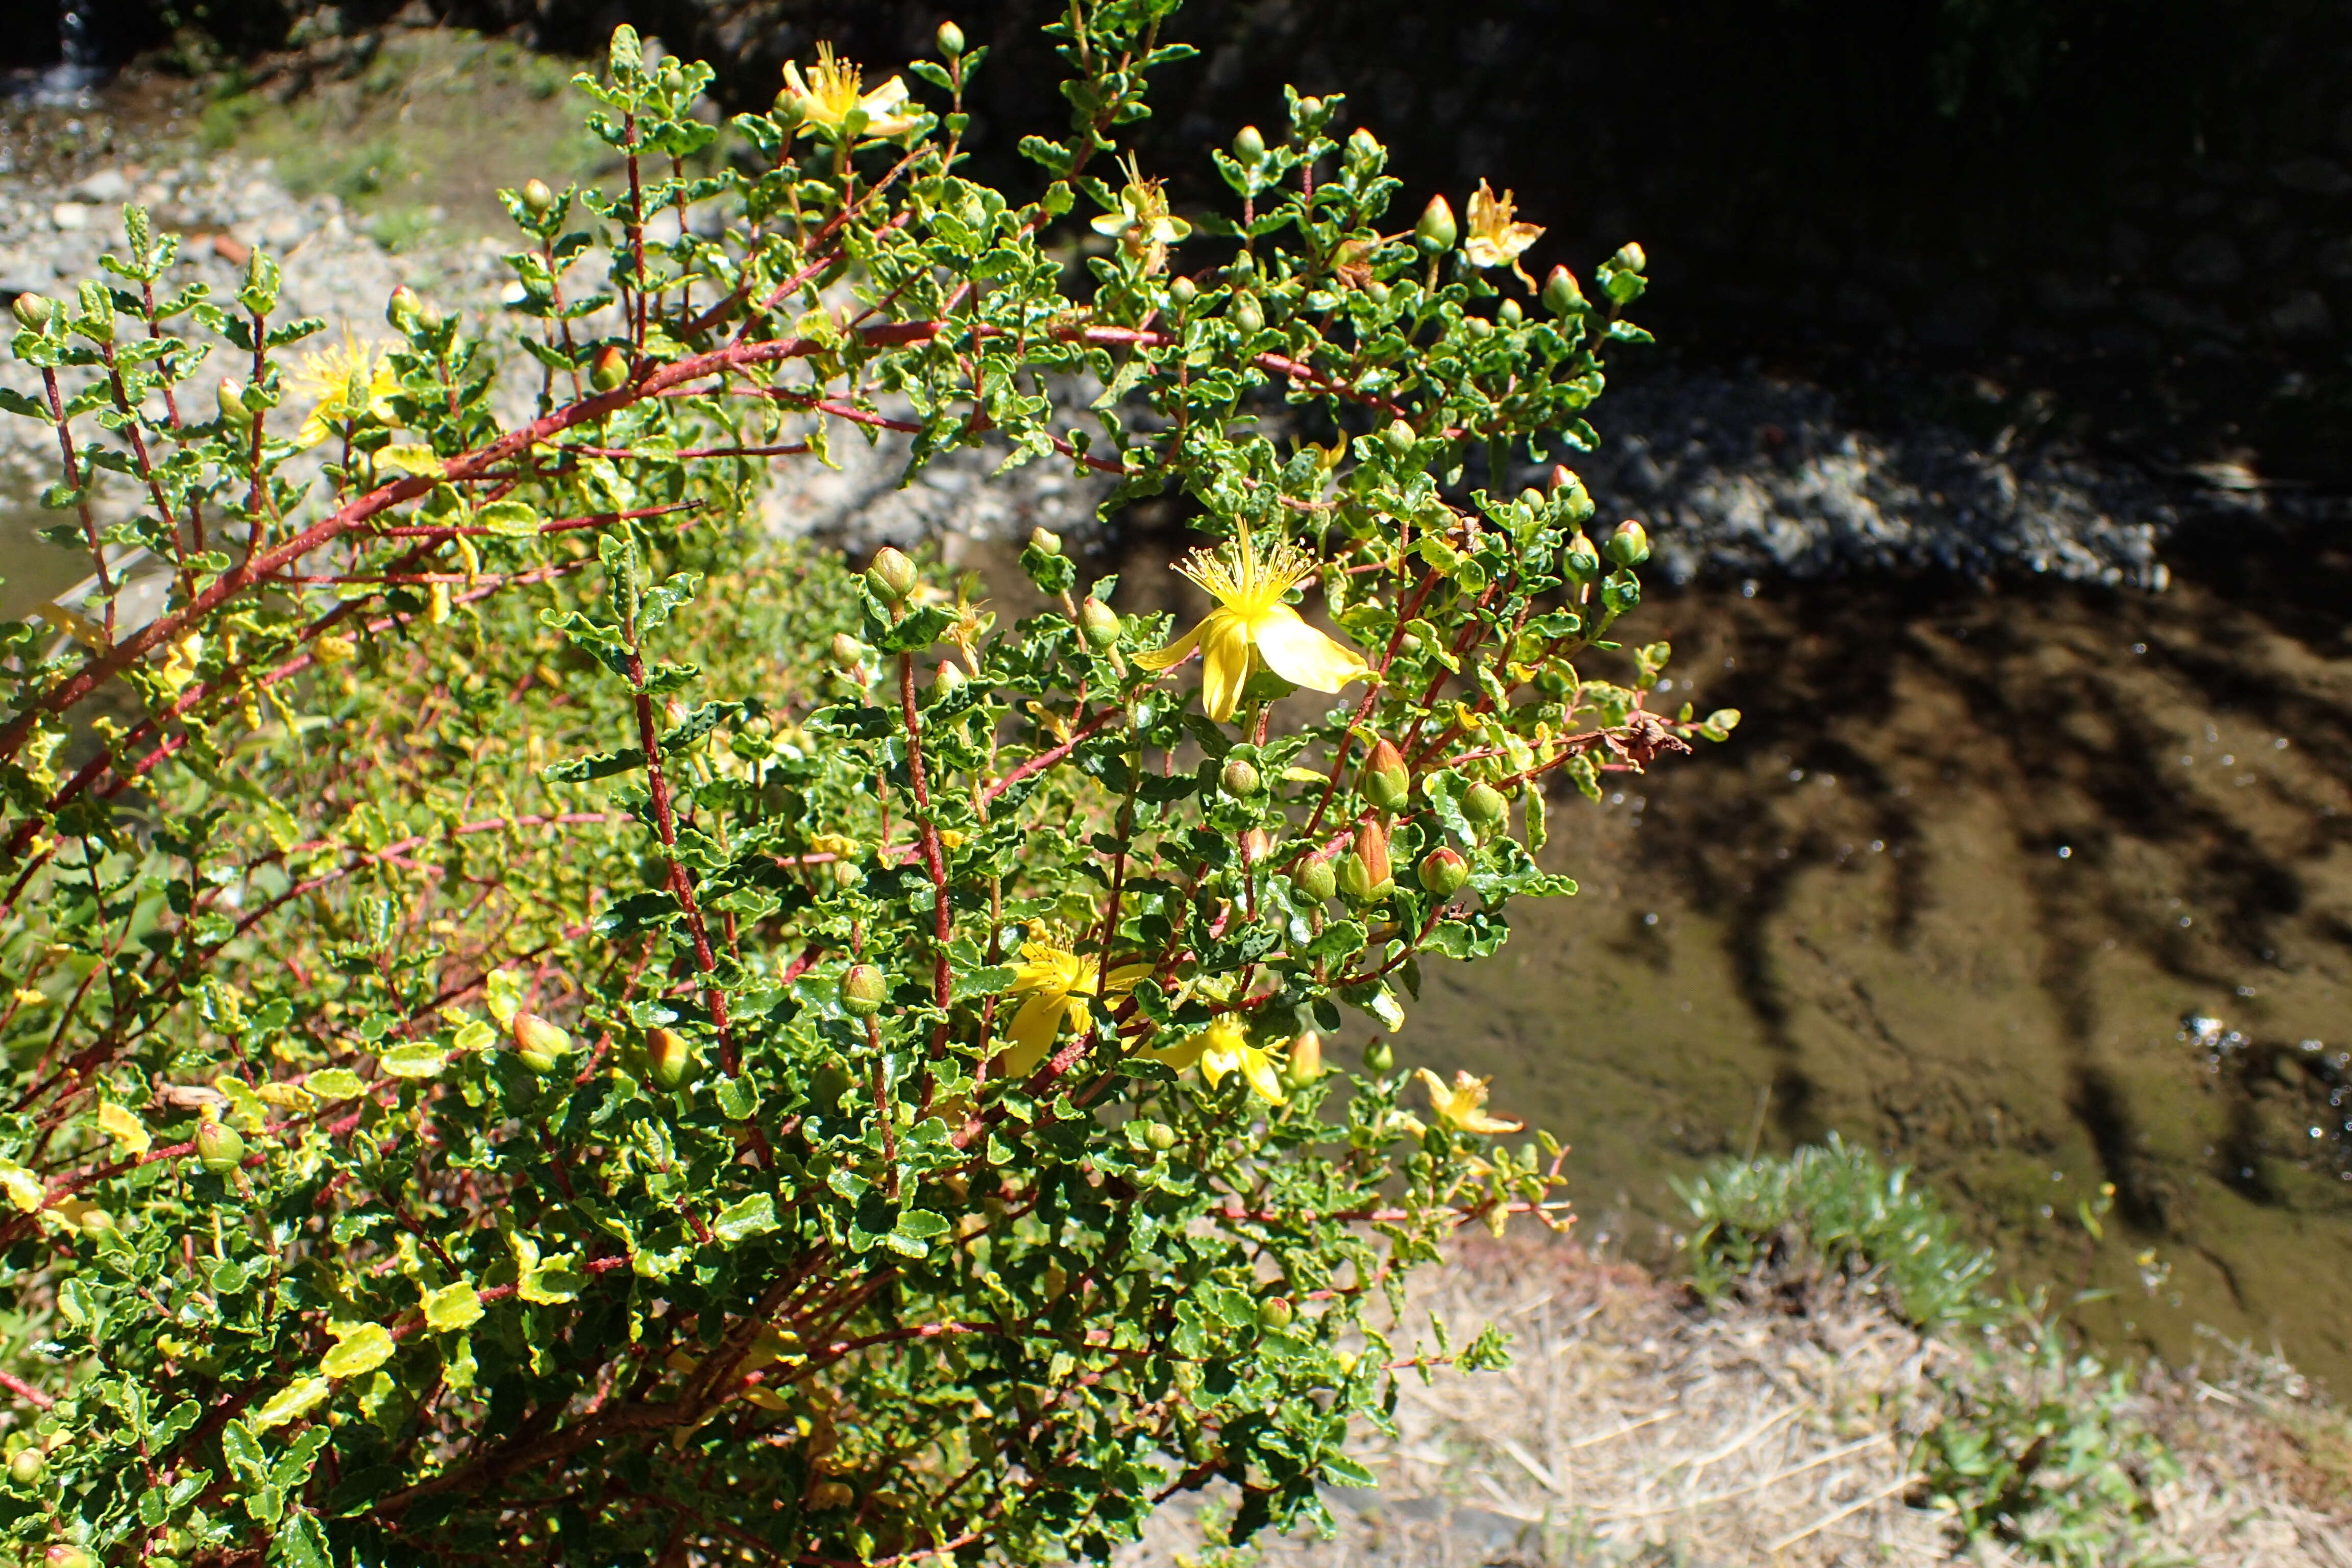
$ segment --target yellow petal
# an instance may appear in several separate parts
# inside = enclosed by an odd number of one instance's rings
[[[1154,966],[1149,963],[1120,967],[1112,971],[1105,983],[1104,989],[1107,994],[1119,994],[1130,991],[1144,979],[1153,975]]]
[[[1032,996],[1015,1016],[1010,1033],[1013,1046],[1005,1059],[1004,1071],[1008,1077],[1027,1077],[1047,1055],[1067,1005],[1066,994],[1042,992]]]
[[[1148,1051],[1144,1054],[1179,1072],[1184,1071],[1201,1063],[1207,1043],[1207,1035],[1195,1035],[1171,1047]]]
[[[128,1153],[134,1156],[145,1153],[152,1144],[151,1135],[137,1117],[126,1109],[110,1101],[102,1101],[100,1107],[98,1120],[100,1128],[112,1141]]]
[[[1337,693],[1349,682],[1367,676],[1370,668],[1360,656],[1308,625],[1287,605],[1275,605],[1266,610],[1251,628],[1254,641],[1266,666],[1294,684],[1326,693]]]
[[[1123,209],[1100,215],[1091,220],[1091,226],[1097,233],[1108,237],[1116,237],[1126,233],[1135,221],[1131,214]]]
[[[1131,660],[1140,668],[1156,671],[1170,668],[1181,662],[1191,654],[1201,640],[1203,632],[1216,617],[1212,616],[1176,641],[1158,651],[1134,654]]]
[[[1272,1104],[1282,1104],[1286,1098],[1274,1066],[1265,1051],[1255,1047],[1244,1047],[1240,1054],[1241,1069],[1253,1090],[1261,1098]]]
[[[1247,626],[1235,616],[1219,615],[1204,623],[1202,707],[1209,719],[1219,723],[1229,722],[1239,706],[1242,691],[1252,668],[1251,641]]]

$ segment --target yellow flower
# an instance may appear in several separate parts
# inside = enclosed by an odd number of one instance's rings
[[[1171,216],[1161,181],[1141,177],[1132,153],[1126,163],[1127,184],[1120,195],[1120,209],[1097,216],[1091,223],[1097,233],[1118,238],[1129,257],[1140,262],[1146,275],[1157,273],[1164,263],[1168,246],[1186,239],[1192,230],[1188,222]]]
[[[1026,999],[1014,1016],[1010,1031],[1012,1045],[1003,1063],[1006,1077],[1026,1077],[1045,1058],[1063,1022],[1066,1019],[1073,1032],[1083,1032],[1092,1025],[1090,999],[1124,994],[1152,972],[1150,964],[1124,966],[1112,972],[1106,984],[1098,957],[1078,955],[1058,939],[1024,942],[1007,997]]]
[[[1424,1067],[1416,1071],[1428,1094],[1433,1110],[1442,1123],[1457,1130],[1476,1134],[1505,1134],[1521,1131],[1525,1123],[1494,1118],[1485,1110],[1490,1079],[1475,1078],[1466,1071],[1457,1071],[1452,1087]]]
[[[1533,291],[1537,286],[1517,258],[1546,231],[1541,226],[1513,221],[1515,207],[1513,192],[1507,190],[1498,199],[1483,177],[1478,191],[1471,195],[1468,205],[1470,234],[1464,246],[1471,264],[1485,269],[1507,265]]]
[[[304,355],[299,371],[292,379],[294,390],[314,401],[297,437],[298,446],[308,447],[327,440],[341,424],[369,418],[389,425],[395,420],[390,399],[401,390],[387,354],[378,344],[362,342],[347,331],[342,343],[322,353]]]
[[[1230,1072],[1239,1071],[1257,1096],[1275,1105],[1285,1102],[1279,1072],[1267,1052],[1248,1043],[1244,1026],[1229,1015],[1214,1020],[1205,1031],[1170,1047],[1148,1053],[1180,1072],[1197,1064],[1213,1089]]]
[[[1158,671],[1174,667],[1200,647],[1204,660],[1203,707],[1211,720],[1223,723],[1234,717],[1248,676],[1261,664],[1297,685],[1330,694],[1372,673],[1360,655],[1307,625],[1283,599],[1287,591],[1316,574],[1316,561],[1285,541],[1260,553],[1244,522],[1237,539],[1213,551],[1198,550],[1178,569],[1213,595],[1219,606],[1186,635],[1165,648],[1135,657],[1138,666]]]
[[[895,75],[872,91],[861,93],[861,71],[857,66],[839,59],[829,43],[818,43],[815,60],[805,78],[795,62],[783,66],[783,78],[803,118],[802,135],[823,131],[843,132],[852,112],[862,112],[865,118],[857,135],[869,138],[886,138],[902,134],[915,128],[917,116],[899,112],[909,101],[911,94],[901,78]]]

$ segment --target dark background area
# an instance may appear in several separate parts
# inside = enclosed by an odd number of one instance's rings
[[[1523,216],[1550,227],[1535,258],[1587,268],[1628,237],[1647,247],[1656,285],[1642,318],[1686,363],[1790,371],[1834,386],[1864,419],[1932,416],[2065,437],[2160,468],[2234,460],[2271,479],[2337,488],[2352,480],[2352,6],[2313,0],[1519,0],[1440,8],[1386,0],[1193,0],[1171,27],[1202,57],[1163,74],[1145,142],[1160,167],[1208,173],[1200,150],[1244,121],[1278,122],[1282,83],[1349,93],[1352,116],[1389,141],[1413,205],[1432,188],[1461,200],[1481,174],[1518,192]],[[782,64],[823,37],[880,68],[926,51],[945,7],[864,0],[413,0],[322,6],[280,0],[91,0],[100,46],[116,61],[157,49],[243,60],[401,19],[513,32],[541,48],[588,54],[621,19],[717,65],[732,106],[766,103]],[[1040,0],[992,0],[951,10],[970,37],[997,48],[977,92],[981,174],[1013,179],[1017,134],[1063,121]],[[5,36],[25,66],[56,43],[38,25]]]

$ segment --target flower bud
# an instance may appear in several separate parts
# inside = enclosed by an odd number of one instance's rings
[[[844,972],[839,984],[839,1002],[844,1012],[856,1018],[869,1018],[879,1012],[888,994],[887,981],[881,972],[872,964],[856,963]]]
[[[1225,763],[1220,773],[1220,784],[1226,794],[1236,798],[1244,798],[1256,795],[1263,788],[1263,781],[1258,769],[1244,758],[1232,758]]]
[[[1458,237],[1458,226],[1454,212],[1441,193],[1431,197],[1417,223],[1415,232],[1416,243],[1422,250],[1433,256],[1452,249]]]
[[[1638,242],[1628,242],[1615,252],[1612,259],[1614,265],[1622,269],[1638,274],[1643,271],[1646,266],[1646,256],[1643,248]]]
[[[1309,96],[1298,100],[1297,110],[1297,121],[1303,122],[1319,116],[1323,110],[1322,101],[1318,97]]]
[[[556,199],[554,193],[542,180],[533,177],[526,182],[521,189],[520,199],[526,210],[535,217],[544,218],[554,206]]]
[[[1377,137],[1365,127],[1360,127],[1349,135],[1347,145],[1348,153],[1352,162],[1367,163],[1380,156],[1383,150]]]
[[[894,547],[886,544],[877,552],[866,574],[867,583],[877,595],[892,605],[904,602],[917,582],[917,570],[911,559]]]
[[[1240,842],[1241,856],[1244,866],[1256,866],[1264,861],[1272,847],[1272,841],[1265,830],[1260,827],[1253,827],[1244,831]]]
[[[1160,1121],[1154,1121],[1147,1123],[1144,1132],[1146,1142],[1154,1149],[1163,1152],[1172,1148],[1177,1142],[1177,1135],[1173,1129]]]
[[[1417,442],[1418,437],[1412,426],[1402,418],[1392,421],[1383,433],[1385,443],[1392,453],[1400,458],[1409,455]]]
[[[1286,1329],[1294,1321],[1295,1311],[1289,1300],[1276,1297],[1261,1301],[1257,1310],[1257,1320],[1262,1329],[1276,1331]]]
[[[1524,319],[1524,311],[1516,299],[1506,298],[1497,308],[1496,320],[1504,326],[1518,326]]]
[[[647,1032],[645,1046],[646,1080],[649,1086],[666,1091],[676,1089],[684,1080],[695,1059],[691,1044],[677,1031],[665,1027],[656,1027]]]
[[[1235,299],[1230,311],[1230,319],[1242,332],[1253,336],[1264,331],[1265,320],[1263,309],[1254,293],[1243,292]]]
[[[969,684],[969,676],[956,660],[950,658],[942,661],[935,674],[932,689],[936,697],[945,699]]]
[[[1293,1087],[1306,1088],[1319,1080],[1323,1073],[1322,1042],[1318,1034],[1311,1029],[1301,1033],[1292,1043],[1286,1074]]]
[[[1172,279],[1169,287],[1171,300],[1180,310],[1190,307],[1198,297],[1198,289],[1191,278],[1181,275]]]
[[[8,1475],[13,1483],[23,1488],[30,1488],[39,1484],[45,1470],[45,1457],[39,1448],[28,1447],[16,1453],[9,1461]]]
[[[29,331],[39,332],[47,328],[56,312],[56,302],[39,293],[25,292],[17,295],[12,303],[12,311],[20,326]]]
[[[1034,528],[1028,542],[1031,547],[1046,556],[1059,556],[1063,551],[1063,541],[1058,534],[1041,526]]]
[[[1461,805],[1464,815],[1474,826],[1483,831],[1497,826],[1506,819],[1508,810],[1508,801],[1493,784],[1481,781],[1471,785],[1462,797]]]
[[[1402,755],[1389,740],[1381,738],[1376,742],[1358,774],[1358,789],[1371,805],[1382,811],[1397,811],[1408,801],[1410,793],[1410,776]]]
[[[246,1149],[243,1137],[235,1130],[208,1114],[200,1121],[194,1142],[199,1163],[205,1170],[218,1175],[235,1171],[245,1158]]]
[[[1330,858],[1317,854],[1302,860],[1291,875],[1294,887],[1312,903],[1319,904],[1328,900],[1336,892],[1336,877]]]
[[[593,359],[590,378],[591,384],[597,393],[609,393],[618,389],[626,382],[629,372],[628,359],[617,346],[608,344],[599,351]]]
[[[862,668],[867,650],[859,640],[847,632],[835,633],[831,640],[828,651],[830,660],[836,669],[845,674],[853,673]]]
[[[543,1075],[554,1070],[572,1047],[573,1043],[567,1032],[550,1021],[532,1013],[521,1012],[516,1014],[509,1026],[511,1037],[522,1062],[533,1071]]]
[[[43,1559],[44,1568],[100,1568],[100,1561],[93,1553],[79,1546],[68,1543],[58,1543],[46,1548]]]
[[[1097,652],[1106,652],[1116,646],[1121,634],[1121,618],[1099,598],[1089,596],[1080,605],[1080,626],[1086,643]]]
[[[251,414],[243,402],[243,384],[234,378],[225,377],[218,382],[216,388],[216,405],[221,420],[230,425],[242,426],[250,423]]]
[[[1351,851],[1343,851],[1336,858],[1336,879],[1339,891],[1351,902],[1369,902],[1372,896],[1372,882],[1361,859]]]
[[[1629,568],[1640,565],[1649,558],[1651,552],[1647,532],[1640,522],[1629,520],[1621,523],[1603,546],[1607,558],[1619,566]]]
[[[1235,136],[1233,147],[1234,156],[1244,163],[1255,164],[1265,157],[1267,149],[1263,134],[1255,125],[1245,125]]]
[[[1386,1073],[1395,1065],[1392,1047],[1383,1038],[1376,1037],[1365,1046],[1362,1058],[1363,1065],[1368,1071],[1374,1073]]]
[[[1574,582],[1588,583],[1601,573],[1601,559],[1589,537],[1580,530],[1569,539],[1563,560],[1563,566],[1566,575]]]
[[[1425,889],[1439,899],[1449,898],[1463,886],[1468,877],[1468,867],[1461,856],[1449,847],[1442,846],[1433,849],[1423,858],[1418,872],[1420,882]]]
[[[404,283],[397,286],[390,292],[384,312],[387,324],[405,333],[415,324],[421,310],[421,300],[413,288]]]
[[[116,1233],[119,1228],[118,1223],[109,1211],[93,1207],[82,1211],[77,1222],[78,1226],[86,1237],[97,1238]]]
[[[1555,315],[1564,317],[1589,308],[1575,275],[1563,265],[1555,265],[1547,277],[1539,295],[1541,303]]]
[[[1354,850],[1372,885],[1372,898],[1383,898],[1393,889],[1393,876],[1390,850],[1390,840],[1387,829],[1376,821],[1359,824],[1354,843]]]
[[[940,22],[934,38],[939,51],[943,58],[953,59],[961,56],[966,47],[966,39],[961,28],[952,20]]]

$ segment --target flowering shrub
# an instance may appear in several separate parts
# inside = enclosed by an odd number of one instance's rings
[[[963,90],[985,54],[942,27],[938,56],[874,88],[827,51],[725,132],[694,116],[708,74],[616,34],[591,123],[626,163],[623,189],[511,192],[520,333],[492,334],[401,289],[388,342],[307,353],[265,256],[233,300],[163,291],[173,244],[131,211],[126,252],[69,301],[19,299],[12,412],[55,426],[62,474],[44,500],[98,574],[90,595],[6,627],[0,841],[12,1102],[0,1124],[0,1240],[11,1284],[0,1532],[50,1564],[1046,1561],[1127,1539],[1157,1500],[1222,1476],[1243,1489],[1238,1530],[1321,1515],[1316,1485],[1370,1479],[1344,1452],[1350,1420],[1381,1420],[1401,1371],[1498,1358],[1499,1341],[1392,1346],[1365,1310],[1459,1225],[1558,1214],[1559,1147],[1489,1110],[1478,1079],[1400,1073],[1377,1035],[1352,1072],[1323,1056],[1351,1014],[1396,1028],[1426,953],[1483,959],[1503,943],[1509,900],[1573,891],[1537,867],[1551,773],[1585,789],[1736,721],[1643,708],[1665,651],[1605,640],[1638,598],[1639,527],[1591,542],[1583,488],[1463,495],[1465,458],[1577,444],[1643,265],[1629,246],[1584,290],[1563,268],[1523,300],[1510,276],[1538,231],[1483,191],[1465,237],[1442,198],[1395,234],[1381,144],[1326,98],[1216,156],[1234,206],[1181,220],[1113,140],[1140,116],[1169,0],[1122,0],[1058,23],[1073,131],[1024,143],[1047,178],[1026,205],[956,174]],[[1041,532],[1021,560],[1058,611],[1013,625],[893,549],[861,573],[761,538],[751,505],[766,463],[888,428],[910,435],[913,465],[978,442],[1110,477],[1108,508],[1181,490],[1211,542],[1184,568],[1215,600],[1197,626],[1124,615]],[[516,337],[537,374],[536,413],[500,422],[495,349]],[[134,625],[120,579],[135,552],[165,587],[161,614]],[[1049,386],[1099,384],[1088,423],[1059,419]],[[1083,268],[1056,249],[1082,202],[1099,212]],[[1260,434],[1282,396],[1297,439]]]

